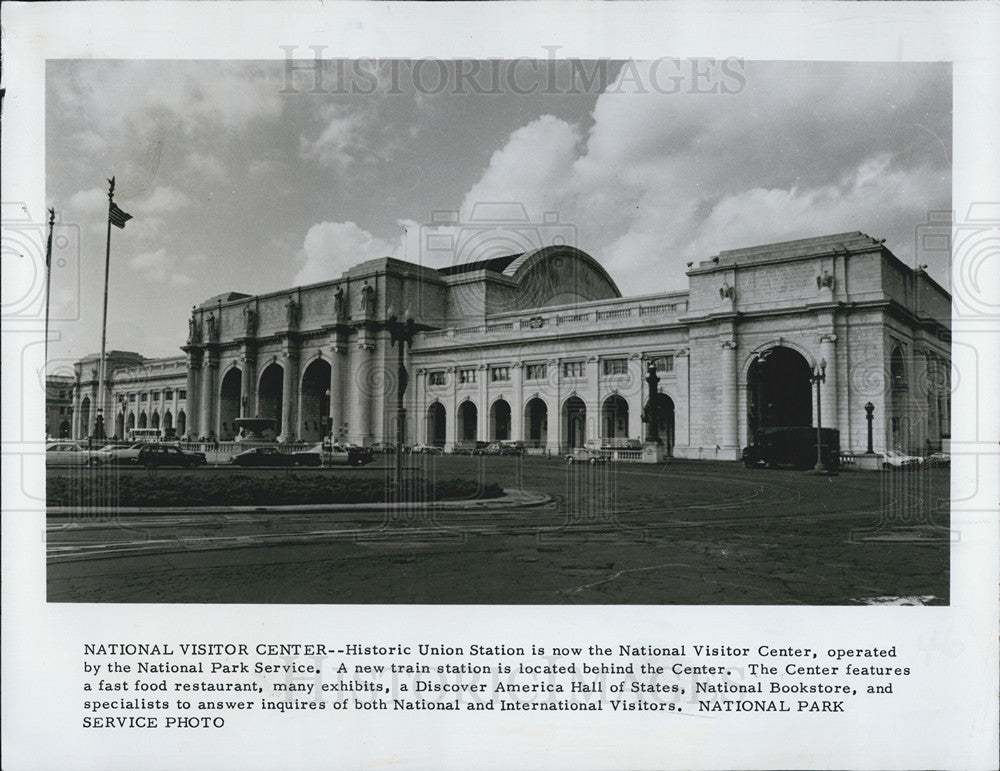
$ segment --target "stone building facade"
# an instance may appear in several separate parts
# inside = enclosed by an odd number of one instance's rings
[[[908,268],[877,240],[856,232],[728,251],[688,267],[689,291],[624,297],[599,263],[577,248],[559,246],[437,270],[387,258],[360,263],[335,280],[256,296],[232,293],[214,297],[193,308],[182,357],[154,360],[123,352],[110,353],[104,414],[114,414],[117,436],[144,424],[195,437],[233,438],[237,416],[272,417],[278,440],[314,442],[326,437],[362,444],[396,439],[396,355],[386,324],[388,318],[411,316],[426,327],[406,350],[405,436],[408,443],[423,442],[449,450],[470,441],[513,439],[555,452],[591,441],[611,442],[645,438],[646,367],[654,362],[659,376],[660,433],[673,457],[736,459],[759,427],[821,425],[840,429],[842,450],[866,450],[866,402],[874,407],[874,448],[925,452],[940,448],[950,435],[950,296],[922,270]],[[86,436],[96,403],[96,356],[78,362],[74,401],[73,436]],[[824,362],[817,417],[816,389],[809,376]]]

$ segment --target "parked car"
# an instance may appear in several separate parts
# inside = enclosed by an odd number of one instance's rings
[[[324,465],[347,465],[358,467],[371,463],[374,459],[372,451],[367,448],[357,445],[336,443],[317,445],[309,452],[322,453],[322,460]]]
[[[586,463],[593,464],[606,462],[606,455],[599,450],[592,447],[575,447],[565,456],[567,463],[571,465],[575,463]]]
[[[240,453],[232,458],[231,462],[236,465],[246,467],[278,467],[301,466],[321,466],[321,453],[317,451],[311,451],[290,453],[282,452],[274,447],[266,446],[252,448]]]
[[[79,466],[97,466],[102,465],[107,461],[107,457],[100,451],[87,449],[82,443],[62,441],[49,443],[46,446],[46,465]]]
[[[880,454],[882,459],[882,468],[886,470],[916,470],[923,462],[922,458],[905,454],[895,450],[888,450]]]
[[[519,456],[524,454],[524,444],[520,441],[504,440],[499,442],[501,455],[514,455]]]
[[[368,449],[375,454],[395,454],[396,450],[396,446],[394,443],[384,442],[376,442],[371,444]]]
[[[186,451],[174,445],[154,443],[145,445],[139,450],[138,463],[148,468],[157,467],[183,467],[192,468],[204,465],[206,461],[206,455],[200,452]]]
[[[812,468],[817,460],[816,440],[816,428],[808,427],[789,427],[758,429],[754,442],[742,450],[742,461],[747,468],[758,467],[789,466],[800,469]],[[840,462],[839,439],[839,430],[824,427],[821,431],[821,456],[824,466],[829,469],[839,468]]]
[[[943,452],[936,452],[929,455],[924,462],[926,466],[933,467],[950,467],[950,454]]]
[[[458,443],[453,450],[453,454],[462,455],[483,455],[485,450],[489,443],[484,441],[477,441],[467,440]]]
[[[443,452],[439,447],[422,443],[418,443],[407,449],[410,454],[424,454],[439,455]]]
[[[142,442],[138,442],[127,446],[109,447],[100,450],[101,454],[105,456],[105,462],[114,465],[137,465],[139,462],[139,455],[140,451],[146,444]]]

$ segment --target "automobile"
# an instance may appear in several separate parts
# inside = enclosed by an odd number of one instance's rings
[[[950,467],[950,454],[943,452],[935,452],[926,457],[924,462],[927,467]]]
[[[408,448],[408,452],[412,454],[421,454],[438,455],[442,454],[441,448],[431,445],[419,443]]]
[[[371,463],[374,459],[374,455],[370,449],[358,445],[337,443],[331,444],[318,444],[308,452],[322,454],[322,461],[324,465],[346,465],[358,467]]]
[[[522,441],[503,440],[499,442],[501,456],[502,455],[514,455],[519,456],[524,454],[524,445]]]
[[[460,455],[483,455],[485,449],[489,443],[484,441],[467,440],[458,443],[453,450],[453,454]]]
[[[130,445],[124,446],[106,447],[100,451],[105,458],[105,462],[114,465],[137,465],[139,462],[139,455],[140,451],[146,444],[142,442],[137,442]]]
[[[742,450],[742,460],[746,468],[787,466],[799,469],[813,468],[817,460],[816,437],[817,429],[812,427],[777,427],[758,429],[753,442]],[[838,469],[840,464],[839,433],[837,429],[821,428],[821,454],[823,465],[828,469]]]
[[[369,446],[369,450],[373,453],[378,454],[395,454],[396,450],[396,446],[394,443],[384,442],[375,442]]]
[[[589,447],[575,447],[565,456],[567,464],[571,465],[575,463],[588,463],[592,465],[606,462],[606,455],[599,450]]]
[[[104,464],[108,458],[99,450],[89,450],[82,443],[76,442],[61,441],[48,443],[46,447],[46,465],[81,466],[99,466]]]
[[[231,463],[235,465],[246,467],[279,467],[302,466],[320,466],[322,460],[320,451],[282,452],[275,447],[267,446],[260,446],[243,451],[232,458]]]
[[[204,453],[183,450],[177,446],[167,444],[153,443],[144,445],[139,451],[138,463],[148,468],[169,466],[193,468],[204,465],[207,457]]]
[[[882,461],[882,468],[885,470],[916,470],[923,462],[922,458],[905,454],[895,450],[887,450],[880,454]]]

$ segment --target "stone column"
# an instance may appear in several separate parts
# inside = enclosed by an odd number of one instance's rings
[[[366,445],[370,443],[371,433],[371,418],[374,384],[376,380],[371,370],[373,355],[375,348],[372,344],[359,344],[355,372],[359,374],[359,381],[356,386],[358,390],[357,407],[357,426],[353,427],[352,436],[358,443]]]
[[[675,367],[678,397],[675,401],[675,437],[674,456],[679,457],[688,457],[688,450],[691,442],[689,376],[690,350],[684,349],[675,354]]]
[[[601,400],[599,390],[601,364],[598,356],[592,356],[587,359],[585,366],[586,381],[581,396],[584,402],[586,411],[584,426],[584,442],[600,439],[601,431]]]
[[[477,441],[487,441],[491,439],[489,431],[490,424],[489,419],[489,413],[490,407],[489,403],[488,382],[490,375],[489,368],[484,364],[480,364],[477,369],[478,387],[477,436]]]
[[[188,354],[186,388],[185,412],[186,420],[185,433],[198,437],[199,420],[198,411],[198,397],[197,390],[199,386],[200,352],[195,349],[189,349]]]
[[[284,442],[295,441],[295,419],[297,412],[294,407],[297,403],[298,389],[297,383],[298,353],[290,343],[286,349],[283,370],[281,425],[281,437]]]
[[[447,376],[450,380],[450,387],[449,402],[447,406],[446,423],[446,450],[450,451],[454,449],[458,442],[458,401],[457,392],[459,375],[456,367],[452,366],[447,368]]]
[[[552,407],[548,413],[547,448],[552,454],[558,454],[561,448],[563,440],[562,409],[562,359],[557,359],[549,362],[549,366],[555,368],[554,385],[555,397],[552,401]]]
[[[219,432],[215,430],[214,420],[216,412],[215,408],[215,381],[219,362],[217,357],[206,354],[202,363],[201,388],[199,399],[200,414],[198,427],[200,434],[208,437],[213,430],[217,437]]]
[[[344,394],[343,385],[344,354],[342,349],[334,345],[331,350],[330,403],[330,412],[329,416],[333,441],[339,441],[342,437],[342,432],[344,420],[344,411],[343,398]]]
[[[510,440],[526,441],[524,429],[523,370],[523,362],[517,361],[512,363],[511,370],[512,392]]]
[[[718,411],[719,421],[719,459],[737,460],[739,456],[738,437],[738,422],[739,410],[737,402],[736,342],[731,340],[727,340],[722,342],[721,383],[721,397]]]
[[[825,381],[821,386],[820,397],[822,427],[839,428],[838,397],[838,388],[837,353],[836,346],[837,336],[831,333],[820,336],[820,345],[821,359],[826,360]],[[848,438],[846,434],[842,439],[845,449],[848,445]]]
[[[254,386],[256,373],[256,352],[248,348],[245,352],[241,377],[241,394],[240,417],[252,417],[256,415],[256,395]]]

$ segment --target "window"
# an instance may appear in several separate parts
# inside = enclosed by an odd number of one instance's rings
[[[662,356],[654,358],[653,361],[656,367],[656,371],[661,372],[672,372],[674,369],[674,359],[673,355]]]
[[[66,398],[65,397],[65,390],[60,390],[58,395],[60,399]]]
[[[147,400],[148,394],[147,392],[144,392],[140,393],[139,401],[142,402],[146,402]]]
[[[434,386],[443,386],[446,382],[446,373],[443,371],[434,371],[429,373],[429,385]]]
[[[509,366],[498,366],[496,367],[492,367],[490,371],[491,378],[491,382],[506,382],[510,380],[510,370]]]
[[[476,383],[476,372],[475,368],[465,368],[459,370],[459,382],[465,384]]]
[[[164,392],[164,398],[165,400],[169,400],[173,398],[173,389],[166,389]]]
[[[60,407],[59,409],[59,413],[60,415],[64,415],[66,414],[65,412],[66,408],[64,407]]]
[[[540,364],[528,364],[525,368],[525,376],[527,380],[544,380],[547,376],[547,366],[544,362]]]
[[[186,389],[178,389],[178,398],[181,399],[186,399]]]
[[[622,375],[627,374],[627,359],[623,358],[618,358],[614,359],[603,359],[603,373],[605,376],[616,375]]]
[[[151,392],[151,400],[154,401],[158,401],[160,397],[160,392],[158,391],[153,391],[155,392]]]
[[[585,373],[584,369],[585,363],[582,361],[575,361],[573,362],[564,362],[563,365],[562,375],[566,378],[583,378]]]
[[[136,393],[132,393],[128,395],[128,401],[132,403],[136,401]]]

